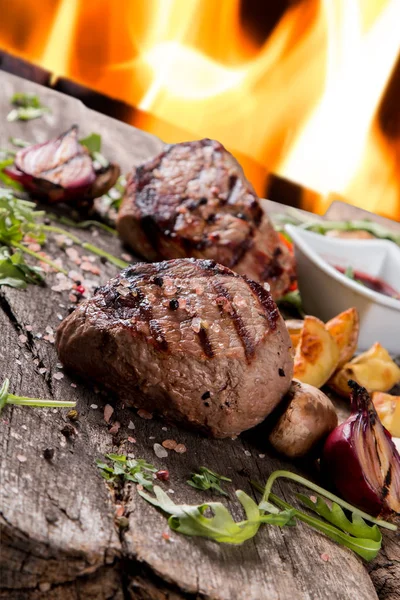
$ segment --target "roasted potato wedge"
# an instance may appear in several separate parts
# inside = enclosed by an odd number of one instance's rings
[[[358,312],[355,308],[351,308],[341,313],[326,323],[325,327],[335,340],[339,348],[339,361],[338,366],[340,367],[352,359],[357,348],[359,332],[359,319]]]
[[[291,339],[293,349],[293,353],[294,353],[300,340],[301,332],[305,321],[298,319],[289,319],[285,321],[285,323],[287,328]]]
[[[385,428],[395,437],[400,437],[400,396],[395,396],[381,392],[374,392],[372,395],[372,400],[381,421]]]
[[[286,395],[282,400],[285,410],[278,420],[269,436],[270,443],[277,451],[291,458],[300,458],[318,447],[320,443],[338,424],[338,418],[334,406],[328,397],[321,391],[313,386],[296,381],[292,381],[291,387]]]
[[[346,364],[336,372],[329,382],[330,387],[336,392],[343,396],[348,397],[351,391],[347,384],[348,379],[352,379],[367,389],[370,393],[376,391],[385,392],[391,389],[400,379],[400,369],[392,359],[386,349],[382,347],[379,343],[375,343],[369,350],[361,354]]]
[[[302,328],[294,359],[294,378],[318,388],[325,384],[336,369],[339,359],[339,348],[336,342],[330,333],[326,329],[324,323],[315,317],[311,316],[306,316]]]

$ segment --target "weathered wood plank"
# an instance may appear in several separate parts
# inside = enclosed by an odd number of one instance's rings
[[[228,547],[171,533],[171,541],[164,540],[161,533],[169,530],[165,518],[138,496],[135,489],[126,489],[122,502],[129,520],[129,529],[118,533],[113,522],[115,503],[94,465],[95,458],[120,447],[169,470],[172,479],[164,488],[173,490],[176,501],[199,503],[208,497],[184,484],[190,473],[202,464],[233,478],[230,492],[238,488],[251,492],[248,482],[249,476],[263,482],[271,471],[285,466],[283,462],[270,456],[260,457],[266,451],[247,435],[235,440],[209,440],[158,421],[140,419],[135,412],[117,407],[112,418],[122,424],[117,436],[110,435],[103,418],[104,403],[115,401],[108,396],[94,393],[93,386],[76,383],[66,374],[61,380],[55,375],[60,372],[53,344],[37,337],[49,325],[54,329],[67,311],[68,293],[58,294],[49,289],[56,277],[49,274],[47,289],[30,286],[27,292],[1,288],[0,332],[0,374],[10,377],[14,393],[78,400],[79,421],[73,425],[77,432],[67,439],[61,432],[67,422],[66,411],[8,407],[0,418],[1,525],[3,534],[1,597],[20,600],[42,598],[110,598],[169,599],[262,600],[373,599],[377,596],[363,563],[356,556],[302,525],[286,530],[265,526],[256,538],[239,547]],[[157,152],[162,143],[129,127],[87,110],[72,99],[1,73],[0,78],[3,89],[0,116],[2,123],[9,108],[7,100],[13,90],[37,91],[45,104],[51,106],[53,113],[42,120],[3,125],[0,145],[4,148],[10,135],[41,141],[77,122],[82,126],[82,132],[98,131],[103,134],[104,153],[119,162],[125,171],[132,164]],[[162,462],[155,457],[152,444],[170,437],[187,446],[187,454],[171,453]],[[119,242],[105,234],[98,237],[96,242],[115,253],[121,252]],[[102,282],[116,272],[115,267],[98,263]],[[65,254],[53,247],[50,254],[61,256],[65,265],[72,269]],[[50,462],[43,459],[43,449],[54,448],[54,457]],[[282,485],[281,494],[293,501],[293,491]],[[237,519],[242,516],[236,502],[229,503]],[[79,236],[91,239],[90,233],[79,232]],[[322,553],[330,557],[326,563],[321,557]],[[129,421],[135,425],[134,431],[128,428]],[[132,435],[137,442],[126,441]]]

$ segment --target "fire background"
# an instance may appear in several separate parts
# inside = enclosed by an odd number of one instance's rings
[[[317,213],[324,213],[333,199],[339,197],[352,204],[400,221],[400,0],[129,0],[0,0],[0,47],[2,51],[0,67],[80,98],[89,106],[149,132],[170,143],[205,137],[218,139],[238,158],[260,196],[299,206]]]

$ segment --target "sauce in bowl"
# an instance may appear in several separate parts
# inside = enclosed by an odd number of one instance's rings
[[[356,282],[373,291],[387,296],[395,299],[400,300],[400,294],[392,287],[383,280],[379,278],[374,277],[368,274],[359,271],[355,271],[350,267],[346,268],[334,265],[333,265],[336,270],[345,275]]]

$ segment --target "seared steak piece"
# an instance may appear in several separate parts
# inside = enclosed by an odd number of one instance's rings
[[[117,227],[121,238],[146,259],[152,261],[190,256],[211,259],[255,280],[270,283],[272,296],[277,298],[286,293],[295,277],[294,268],[294,259],[275,231],[267,216],[262,209],[254,189],[245,177],[241,167],[231,154],[219,142],[206,139],[167,146],[163,152],[148,162],[134,169],[129,178],[125,196],[119,212]]]
[[[290,337],[271,295],[258,283],[238,275],[211,260],[180,259],[158,263],[139,263],[128,267],[98,290],[92,298],[83,302],[58,328],[56,345],[59,357],[64,365],[87,378],[92,378],[117,392],[124,402],[190,425],[216,437],[233,436],[261,422],[279,402],[290,386],[293,370]]]

